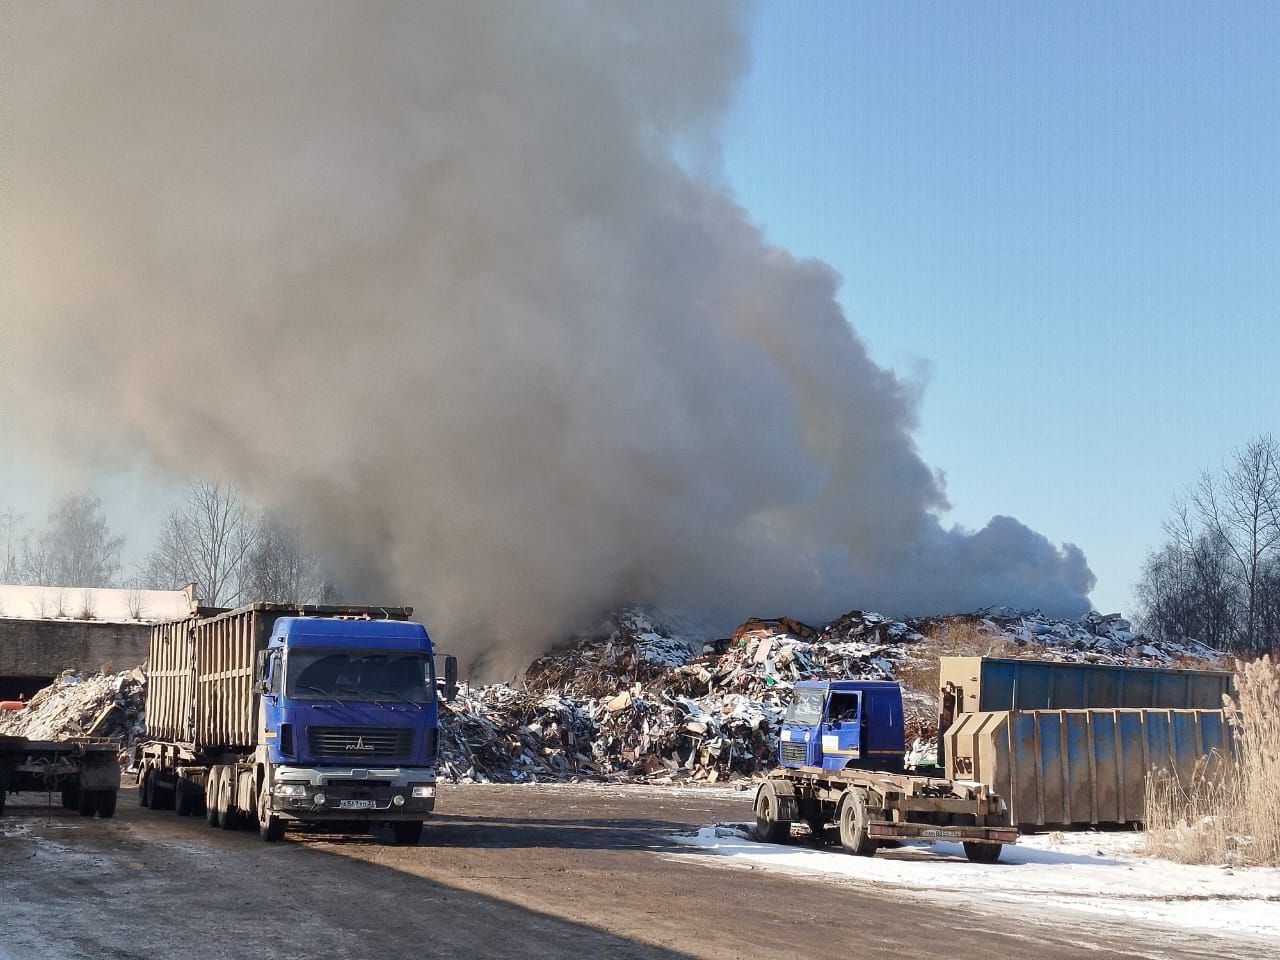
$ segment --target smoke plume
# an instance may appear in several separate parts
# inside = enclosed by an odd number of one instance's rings
[[[623,601],[665,603],[720,622],[773,611],[819,619],[852,607],[916,613],[1008,602],[1079,614],[1094,580],[1082,555],[1001,516],[977,534],[941,526],[944,486],[913,445],[916,410],[911,387],[874,363],[837,304],[833,269],[769,245],[722,185],[690,170],[715,169],[717,125],[749,61],[744,10],[719,3],[253,3],[18,3],[8,10],[3,380],[0,399],[34,443],[56,436],[56,452],[98,463],[145,458],[174,474],[232,478],[265,504],[301,512],[358,581],[416,605],[445,644],[513,669],[553,638]]]

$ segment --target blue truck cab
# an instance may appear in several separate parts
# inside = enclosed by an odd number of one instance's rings
[[[365,820],[390,822],[403,840],[415,839],[434,804],[438,744],[438,699],[451,695],[456,681],[456,660],[447,657],[445,682],[437,682],[431,640],[423,624],[408,621],[289,616],[276,620],[265,649],[258,654],[259,726],[256,751],[267,785],[258,804],[264,833],[282,833],[284,821]]]
[[[784,717],[779,740],[779,761],[782,766],[792,768],[809,767],[830,770],[852,768],[902,772],[905,753],[904,723],[901,690],[897,682],[865,680],[838,680],[834,681],[802,681],[795,684],[793,699]]]

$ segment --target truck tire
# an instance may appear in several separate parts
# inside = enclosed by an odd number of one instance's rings
[[[77,784],[70,784],[62,787],[61,792],[61,804],[64,809],[70,810],[74,810],[78,809],[79,803],[79,788]]]
[[[174,808],[177,816],[189,816],[194,812],[197,802],[196,789],[190,781],[178,777],[175,786],[175,799]]]
[[[283,838],[286,825],[283,819],[269,813],[269,784],[264,780],[257,799],[257,819],[259,836],[265,842],[278,842]]]
[[[841,799],[837,816],[841,845],[849,853],[861,856],[874,856],[878,845],[876,841],[868,836],[868,817],[865,791],[857,789],[847,789]]]
[[[400,845],[416,845],[422,837],[424,826],[423,821],[393,821],[392,828],[395,842]]]
[[[987,864],[997,863],[1001,855],[1003,844],[995,843],[964,842],[963,846],[966,857],[971,862]]]
[[[92,817],[96,811],[97,807],[96,791],[80,789],[79,793],[78,806],[78,812],[81,817]]]
[[[96,791],[96,810],[99,817],[103,819],[109,819],[114,817],[116,811],[118,796],[118,791],[114,789]]]
[[[224,830],[233,830],[237,828],[237,813],[234,802],[235,796],[235,782],[236,772],[233,766],[222,766],[220,774],[218,788],[217,826]]]
[[[144,808],[150,807],[149,783],[149,779],[151,775],[151,767],[145,764],[139,769],[137,785],[139,805]]]
[[[790,837],[791,821],[780,819],[781,805],[775,785],[767,779],[759,788],[755,803],[755,814],[756,818],[755,835],[758,840],[769,843],[786,843]]]
[[[206,823],[212,827],[218,825],[218,806],[220,786],[221,766],[213,765],[207,773],[205,794],[206,812]]]
[[[823,843],[827,841],[826,827],[827,821],[820,815],[815,817],[807,818],[805,822],[816,840]]]

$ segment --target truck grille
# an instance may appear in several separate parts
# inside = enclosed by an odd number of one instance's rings
[[[308,747],[312,756],[339,758],[354,760],[369,759],[382,759],[407,756],[410,751],[412,740],[412,730],[407,728],[309,727],[308,732]]]
[[[802,743],[783,741],[781,744],[781,757],[784,762],[793,763],[804,763],[806,759],[806,744]]]

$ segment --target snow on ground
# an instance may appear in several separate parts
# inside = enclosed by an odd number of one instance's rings
[[[997,865],[968,863],[958,842],[915,843],[878,852],[874,858],[856,857],[830,847],[763,844],[750,839],[746,824],[722,824],[702,828],[696,835],[677,838],[679,842],[704,853],[728,857],[730,865],[773,870],[843,882],[867,882],[909,888],[931,898],[1008,903],[1043,909],[1079,911],[1219,934],[1280,941],[1280,868],[1233,868],[1183,865],[1138,855],[1144,835],[1133,832],[1044,834],[1021,837],[1016,846],[1006,847]]]

